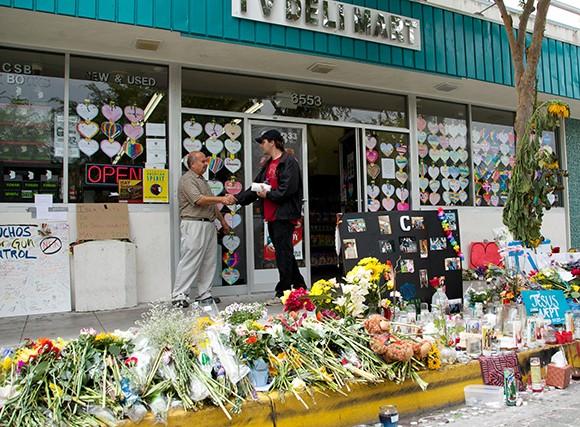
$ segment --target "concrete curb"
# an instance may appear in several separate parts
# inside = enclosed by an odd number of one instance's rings
[[[276,393],[260,394],[258,401],[250,401],[243,403],[241,414],[233,414],[230,422],[219,407],[208,406],[197,412],[171,411],[168,417],[168,427],[181,427],[201,425],[208,427],[231,425],[254,427],[310,427],[314,425],[318,427],[348,427],[365,422],[377,416],[379,405],[387,403],[396,405],[400,414],[408,414],[460,403],[464,401],[464,386],[471,384],[483,384],[479,363],[476,359],[466,364],[458,364],[446,366],[438,371],[421,371],[420,376],[430,384],[425,392],[416,383],[410,380],[398,385],[389,381],[375,385],[355,384],[350,386],[350,391],[345,390],[346,396],[339,393],[322,394],[317,392],[312,397],[305,393],[300,393],[308,409],[291,394],[287,394],[284,399]],[[575,342],[570,344],[550,346],[519,352],[518,359],[524,382],[526,383],[529,370],[529,357],[539,356],[544,367],[549,361],[552,355],[563,347],[573,366],[580,367],[580,346]],[[128,422],[124,425],[133,427],[156,426],[153,414],[149,414],[140,424]]]

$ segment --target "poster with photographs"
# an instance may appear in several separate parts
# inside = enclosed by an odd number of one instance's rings
[[[430,302],[435,289],[429,285],[429,280],[435,277],[445,276],[447,294],[450,299],[462,297],[461,261],[453,247],[449,244],[436,211],[381,211],[377,212],[355,213],[343,214],[338,226],[340,237],[343,268],[344,275],[365,257],[375,257],[382,262],[389,260],[396,269],[396,283],[400,286],[406,286],[413,289],[419,299],[424,302]],[[459,236],[460,227],[458,212],[453,209],[445,209],[446,217],[452,227],[453,236],[461,246]]]

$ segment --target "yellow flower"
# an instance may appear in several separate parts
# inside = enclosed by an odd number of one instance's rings
[[[428,361],[428,368],[432,370],[438,370],[441,366],[441,362],[439,359],[429,358]]]
[[[30,348],[22,348],[18,350],[17,357],[17,361],[28,362],[29,358],[37,354],[37,350]]]
[[[54,383],[50,383],[48,387],[52,390],[53,394],[55,397],[59,397],[63,395],[63,391],[61,387],[60,387]]]
[[[580,290],[580,286],[576,285],[571,285],[571,286],[574,291],[575,292],[579,292]]]
[[[10,357],[6,357],[3,361],[2,365],[2,369],[5,371],[8,371],[10,368],[12,364],[12,360]]]
[[[293,290],[286,290],[283,295],[280,299],[282,304],[285,305],[287,300],[289,296],[292,291]]]
[[[569,117],[569,109],[568,105],[560,101],[554,101],[548,108],[548,112],[553,115],[559,117]]]
[[[107,333],[103,332],[95,336],[95,341],[98,341],[103,340],[109,338],[115,340],[116,338],[112,333],[108,332]]]

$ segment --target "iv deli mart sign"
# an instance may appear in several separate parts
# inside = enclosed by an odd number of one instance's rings
[[[420,20],[414,19],[381,11],[330,0],[232,0],[232,16],[240,18],[337,35],[417,50],[421,50],[420,29]]]

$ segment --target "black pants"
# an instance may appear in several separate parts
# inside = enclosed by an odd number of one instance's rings
[[[279,281],[275,288],[276,296],[282,296],[284,291],[293,288],[306,288],[304,277],[300,273],[294,254],[292,242],[292,237],[295,227],[293,223],[284,220],[268,221],[268,232],[274,247],[277,266],[279,273]]]

